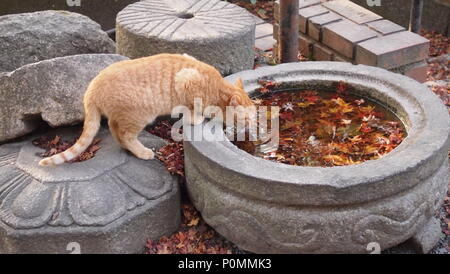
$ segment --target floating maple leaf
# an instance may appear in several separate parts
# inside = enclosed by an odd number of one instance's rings
[[[339,81],[336,88],[338,94],[347,94],[347,88],[348,90],[347,84],[343,81]]]
[[[261,98],[260,106],[281,106],[282,110],[279,114],[280,122],[279,145],[276,151],[271,150],[267,151],[259,149],[260,145],[256,142],[234,142],[237,146],[246,151],[269,160],[294,165],[321,166],[349,165],[379,158],[399,145],[405,136],[405,132],[400,121],[387,119],[382,108],[367,102],[361,98],[357,98],[344,92],[347,88],[345,83],[341,82],[338,86],[336,93],[332,94],[325,94],[310,90],[294,92],[278,92],[269,94]],[[276,87],[276,82],[270,84]]]

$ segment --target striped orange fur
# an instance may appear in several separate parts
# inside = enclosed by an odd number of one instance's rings
[[[84,104],[85,118],[83,131],[80,137],[72,147],[63,152],[44,159],[39,162],[40,166],[58,165],[73,159],[85,151],[92,142],[100,127],[101,115],[107,116],[110,130],[112,134],[122,147],[130,151],[137,157],[143,159],[152,159],[154,155],[153,151],[142,144],[137,138],[141,130],[158,116],[170,114],[174,106],[185,105],[192,110],[194,105],[194,98],[201,98],[204,106],[213,105],[220,106],[225,112],[225,107],[230,104],[235,105],[251,106],[253,103],[244,90],[240,78],[235,85],[226,81],[215,68],[188,55],[170,54],[160,54],[153,56],[124,61],[113,64],[100,72],[98,76],[92,80],[84,96]]]

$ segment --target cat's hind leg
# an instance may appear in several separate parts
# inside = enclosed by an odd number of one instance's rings
[[[108,121],[108,125],[111,133],[115,140],[123,147],[124,147],[122,143],[121,144],[121,139],[119,137],[119,125],[117,121],[112,119],[109,119]]]
[[[150,149],[144,146],[137,138],[139,134],[144,128],[145,124],[132,123],[128,122],[121,123],[114,120],[109,123],[115,128],[110,130],[113,132],[114,131],[113,135],[115,135],[122,147],[128,150],[132,153],[137,157],[144,160],[154,159],[154,152]]]

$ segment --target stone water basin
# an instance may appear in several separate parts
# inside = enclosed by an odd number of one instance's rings
[[[423,85],[406,77],[379,68],[335,62],[303,62],[286,64],[233,74],[227,78],[232,83],[239,77],[243,78],[246,91],[253,94],[260,86],[257,80],[269,78],[275,82],[300,88],[328,89],[340,81],[345,81],[356,95],[374,100],[392,110],[405,125],[407,136],[400,145],[384,157],[355,165],[335,167],[302,167],[276,163],[253,156],[239,149],[229,141],[185,141],[185,160],[188,191],[194,204],[207,223],[228,239],[246,250],[258,253],[368,253],[374,245],[383,250],[409,240],[422,252],[428,252],[438,241],[441,231],[435,216],[443,201],[448,185],[448,158],[450,120],[446,109],[437,97]]]

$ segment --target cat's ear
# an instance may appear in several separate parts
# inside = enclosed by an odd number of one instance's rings
[[[238,106],[240,105],[239,101],[240,99],[238,95],[234,95],[232,96],[231,97],[229,103],[230,106]]]
[[[240,89],[244,89],[244,87],[243,82],[241,78],[237,78],[236,83],[235,85]]]

